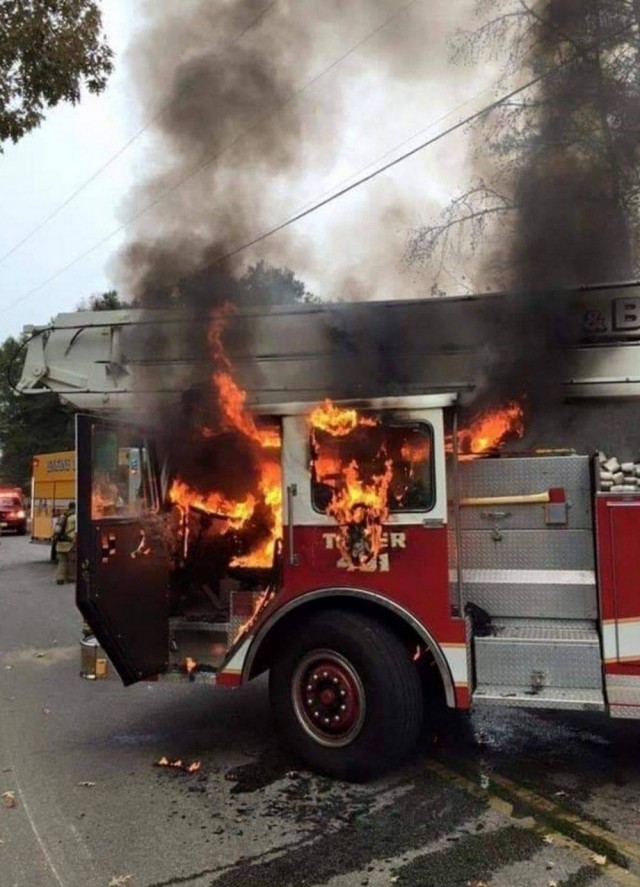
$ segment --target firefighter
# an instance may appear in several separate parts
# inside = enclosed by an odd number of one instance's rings
[[[75,580],[76,548],[76,523],[75,502],[70,502],[60,524],[56,544],[57,565],[56,574],[56,584],[61,585]]]

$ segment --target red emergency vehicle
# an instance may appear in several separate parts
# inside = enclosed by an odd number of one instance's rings
[[[251,355],[233,356],[240,390],[247,392],[248,434],[261,444],[265,466],[256,498],[274,519],[252,549],[245,541],[259,518],[255,500],[248,516],[230,504],[184,482],[185,468],[130,407],[144,394],[157,397],[168,376],[144,364],[144,392],[133,381],[141,374],[130,330],[150,319],[131,311],[59,316],[47,331],[34,331],[19,387],[25,393],[52,389],[85,412],[78,417],[78,605],[123,683],[163,679],[236,686],[268,671],[275,719],[284,737],[310,766],[339,776],[362,778],[398,763],[416,743],[426,711],[425,697],[442,695],[448,706],[494,705],[602,711],[616,717],[640,718],[640,581],[634,549],[640,534],[640,448],[634,451],[640,378],[640,299],[635,289],[619,286],[563,296],[582,324],[581,337],[562,366],[564,398],[552,422],[528,428],[527,406],[514,400],[474,413],[459,408],[477,383],[483,343],[469,333],[474,312],[499,314],[506,297],[350,306],[302,306],[232,319],[255,325]],[[340,344],[351,329],[371,333],[372,324],[384,331],[387,352],[397,351],[392,385],[384,391],[375,370],[358,370],[358,354]],[[329,403],[324,394],[335,391],[336,365],[344,385]],[[175,317],[155,316],[154,323],[175,324]]]

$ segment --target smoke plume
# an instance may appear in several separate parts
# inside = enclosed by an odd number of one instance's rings
[[[499,186],[504,194],[509,190],[510,211],[499,249],[494,250],[485,266],[489,277],[497,266],[505,269],[505,285],[521,295],[507,301],[498,326],[488,321],[487,394],[492,397],[526,396],[530,412],[549,411],[562,397],[559,383],[565,374],[568,350],[580,337],[580,319],[571,314],[560,290],[629,279],[633,272],[630,216],[634,208],[625,188],[637,174],[637,126],[630,102],[638,87],[628,79],[620,60],[637,54],[630,11],[606,0],[546,0],[516,9],[517,29],[510,33],[514,49],[509,61],[515,65],[517,51],[525,65],[526,77],[542,75],[543,79],[527,93],[520,109],[505,108],[485,125],[484,137],[498,158]]]
[[[144,362],[164,359],[174,388],[178,379],[186,394],[176,407],[158,406],[157,421],[166,449],[194,486],[240,496],[258,484],[260,447],[223,432],[211,380],[217,361],[206,335],[211,314],[248,302],[240,280],[249,260],[272,259],[306,279],[307,272],[325,275],[322,295],[349,300],[408,297],[410,279],[402,275],[401,258],[411,214],[406,187],[388,181],[349,199],[342,214],[322,217],[321,227],[293,227],[247,254],[224,257],[338,183],[345,170],[336,163],[346,151],[362,162],[353,144],[355,119],[381,107],[389,118],[406,116],[406,129],[416,128],[414,109],[424,106],[424,91],[441,73],[447,51],[443,37],[451,25],[451,3],[414,0],[327,0],[319,5],[300,0],[227,0],[214,4],[206,0],[145,0],[143,29],[132,46],[130,62],[143,108],[157,109],[150,128],[154,139],[142,181],[131,194],[124,214],[137,216],[130,238],[118,259],[119,289],[146,309],[181,307],[194,311],[194,322],[171,326],[146,327],[135,347],[143,361],[136,378],[144,380]],[[375,348],[369,354],[360,332],[347,320],[345,329],[326,329],[328,348],[341,338],[346,353],[357,343],[365,370],[385,361],[393,373],[393,362]],[[382,118],[366,119],[371,160],[385,147]],[[229,315],[223,339],[229,348],[227,332],[248,352],[247,331]],[[211,429],[215,435],[203,439],[201,428]],[[330,379],[325,394],[333,393]]]

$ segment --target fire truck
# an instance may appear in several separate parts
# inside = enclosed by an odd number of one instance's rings
[[[188,396],[194,361],[207,360],[189,348],[187,312],[126,310],[60,314],[46,327],[27,329],[24,366],[16,387],[25,397],[52,390],[77,410],[78,607],[123,683],[164,680],[236,687],[268,671],[275,722],[283,738],[310,767],[344,778],[362,779],[398,764],[416,744],[431,701],[441,696],[448,707],[494,706],[597,711],[619,718],[640,718],[640,440],[637,407],[640,390],[640,287],[622,285],[543,295],[559,318],[575,332],[562,354],[539,358],[536,373],[547,374],[562,395],[549,416],[528,417],[526,403],[499,403],[473,416],[474,397],[481,388],[485,405],[492,398],[488,351],[522,347],[530,323],[516,294],[373,303],[301,305],[239,310],[229,317],[224,334],[227,363],[250,426],[261,439],[271,478],[271,533],[258,552],[238,547],[247,519],[180,480],[182,469],[162,433],[171,405]]]

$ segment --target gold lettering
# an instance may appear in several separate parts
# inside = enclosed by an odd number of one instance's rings
[[[390,532],[390,548],[399,548],[406,549],[406,534],[403,532]]]

